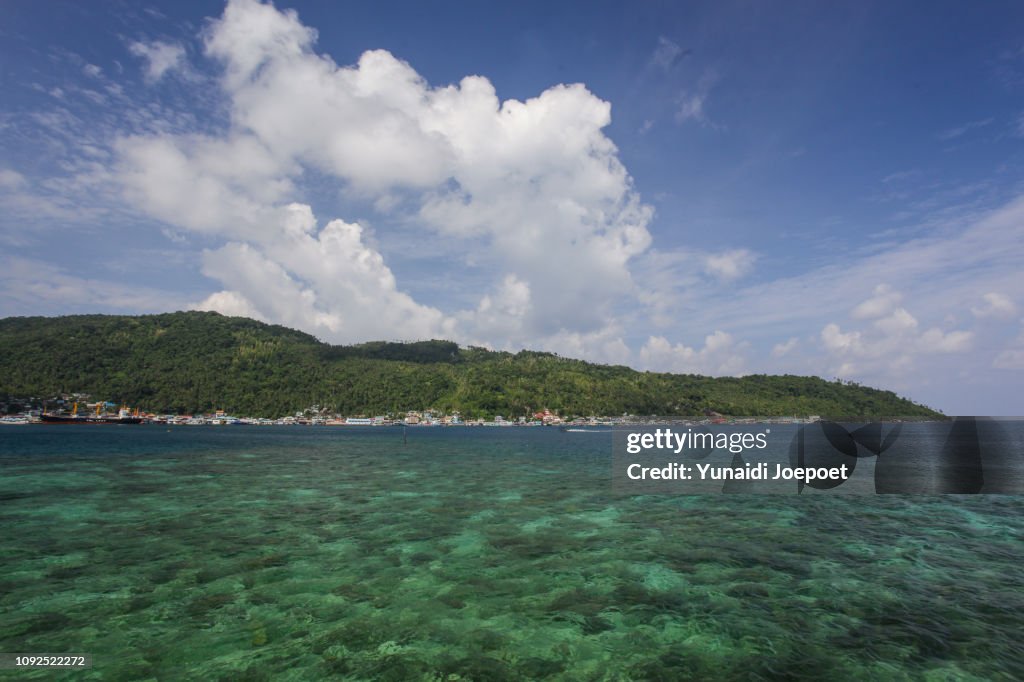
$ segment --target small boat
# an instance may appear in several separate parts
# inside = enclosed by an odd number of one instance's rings
[[[0,418],[0,425],[26,425],[31,423],[29,418],[21,416],[4,416]]]

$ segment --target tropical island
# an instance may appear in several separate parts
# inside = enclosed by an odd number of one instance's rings
[[[940,418],[941,413],[887,391],[846,382],[794,375],[750,375],[740,378],[645,372],[622,366],[600,365],[537,351],[503,352],[438,340],[405,343],[380,341],[348,346],[331,345],[300,331],[243,318],[195,311],[140,316],[80,315],[57,317],[15,317],[0,319],[0,398],[7,405],[51,395],[88,394],[156,413],[183,414],[225,412],[277,419],[316,405],[333,414],[369,416],[423,411],[461,415],[466,419],[531,417],[544,408],[567,419],[604,415],[689,416],[707,414],[756,416],[815,415]]]

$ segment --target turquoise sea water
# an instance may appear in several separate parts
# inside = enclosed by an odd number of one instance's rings
[[[407,444],[400,428],[26,426],[0,430],[0,653],[92,653],[93,668],[73,671],[0,671],[0,679],[225,680],[627,680],[792,679],[961,680],[1024,679],[1024,500],[1008,496],[622,496],[611,493],[611,433],[565,433],[553,429],[409,428]]]

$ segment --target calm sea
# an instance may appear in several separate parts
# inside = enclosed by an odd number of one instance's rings
[[[11,426],[0,429],[0,653],[91,653],[92,668],[76,671],[0,671],[0,679],[223,680],[690,680],[735,679],[1024,680],[1024,499],[1014,496],[622,496],[611,491],[611,433],[567,433],[554,429],[426,428],[304,427]]]

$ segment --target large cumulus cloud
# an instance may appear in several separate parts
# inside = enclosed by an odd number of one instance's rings
[[[496,346],[559,345],[567,338],[593,338],[608,346],[617,308],[637,299],[628,263],[649,247],[652,209],[641,202],[611,140],[602,131],[611,121],[610,105],[580,85],[556,85],[525,101],[500,100],[491,82],[473,74],[452,85],[433,87],[408,64],[385,50],[368,51],[352,66],[340,66],[315,50],[316,34],[294,14],[254,0],[233,0],[204,33],[206,55],[223,65],[220,86],[230,117],[217,135],[139,135],[119,141],[119,177],[129,198],[149,213],[179,228],[225,238],[230,242],[205,254],[204,273],[226,287],[200,305],[228,312],[246,312],[313,331],[336,341],[444,336]],[[320,228],[301,192],[303,176],[311,172],[332,179],[349,195],[372,200],[380,211],[466,251],[489,272],[490,284],[472,308],[442,312],[404,294],[392,271],[352,217],[339,216]]]

